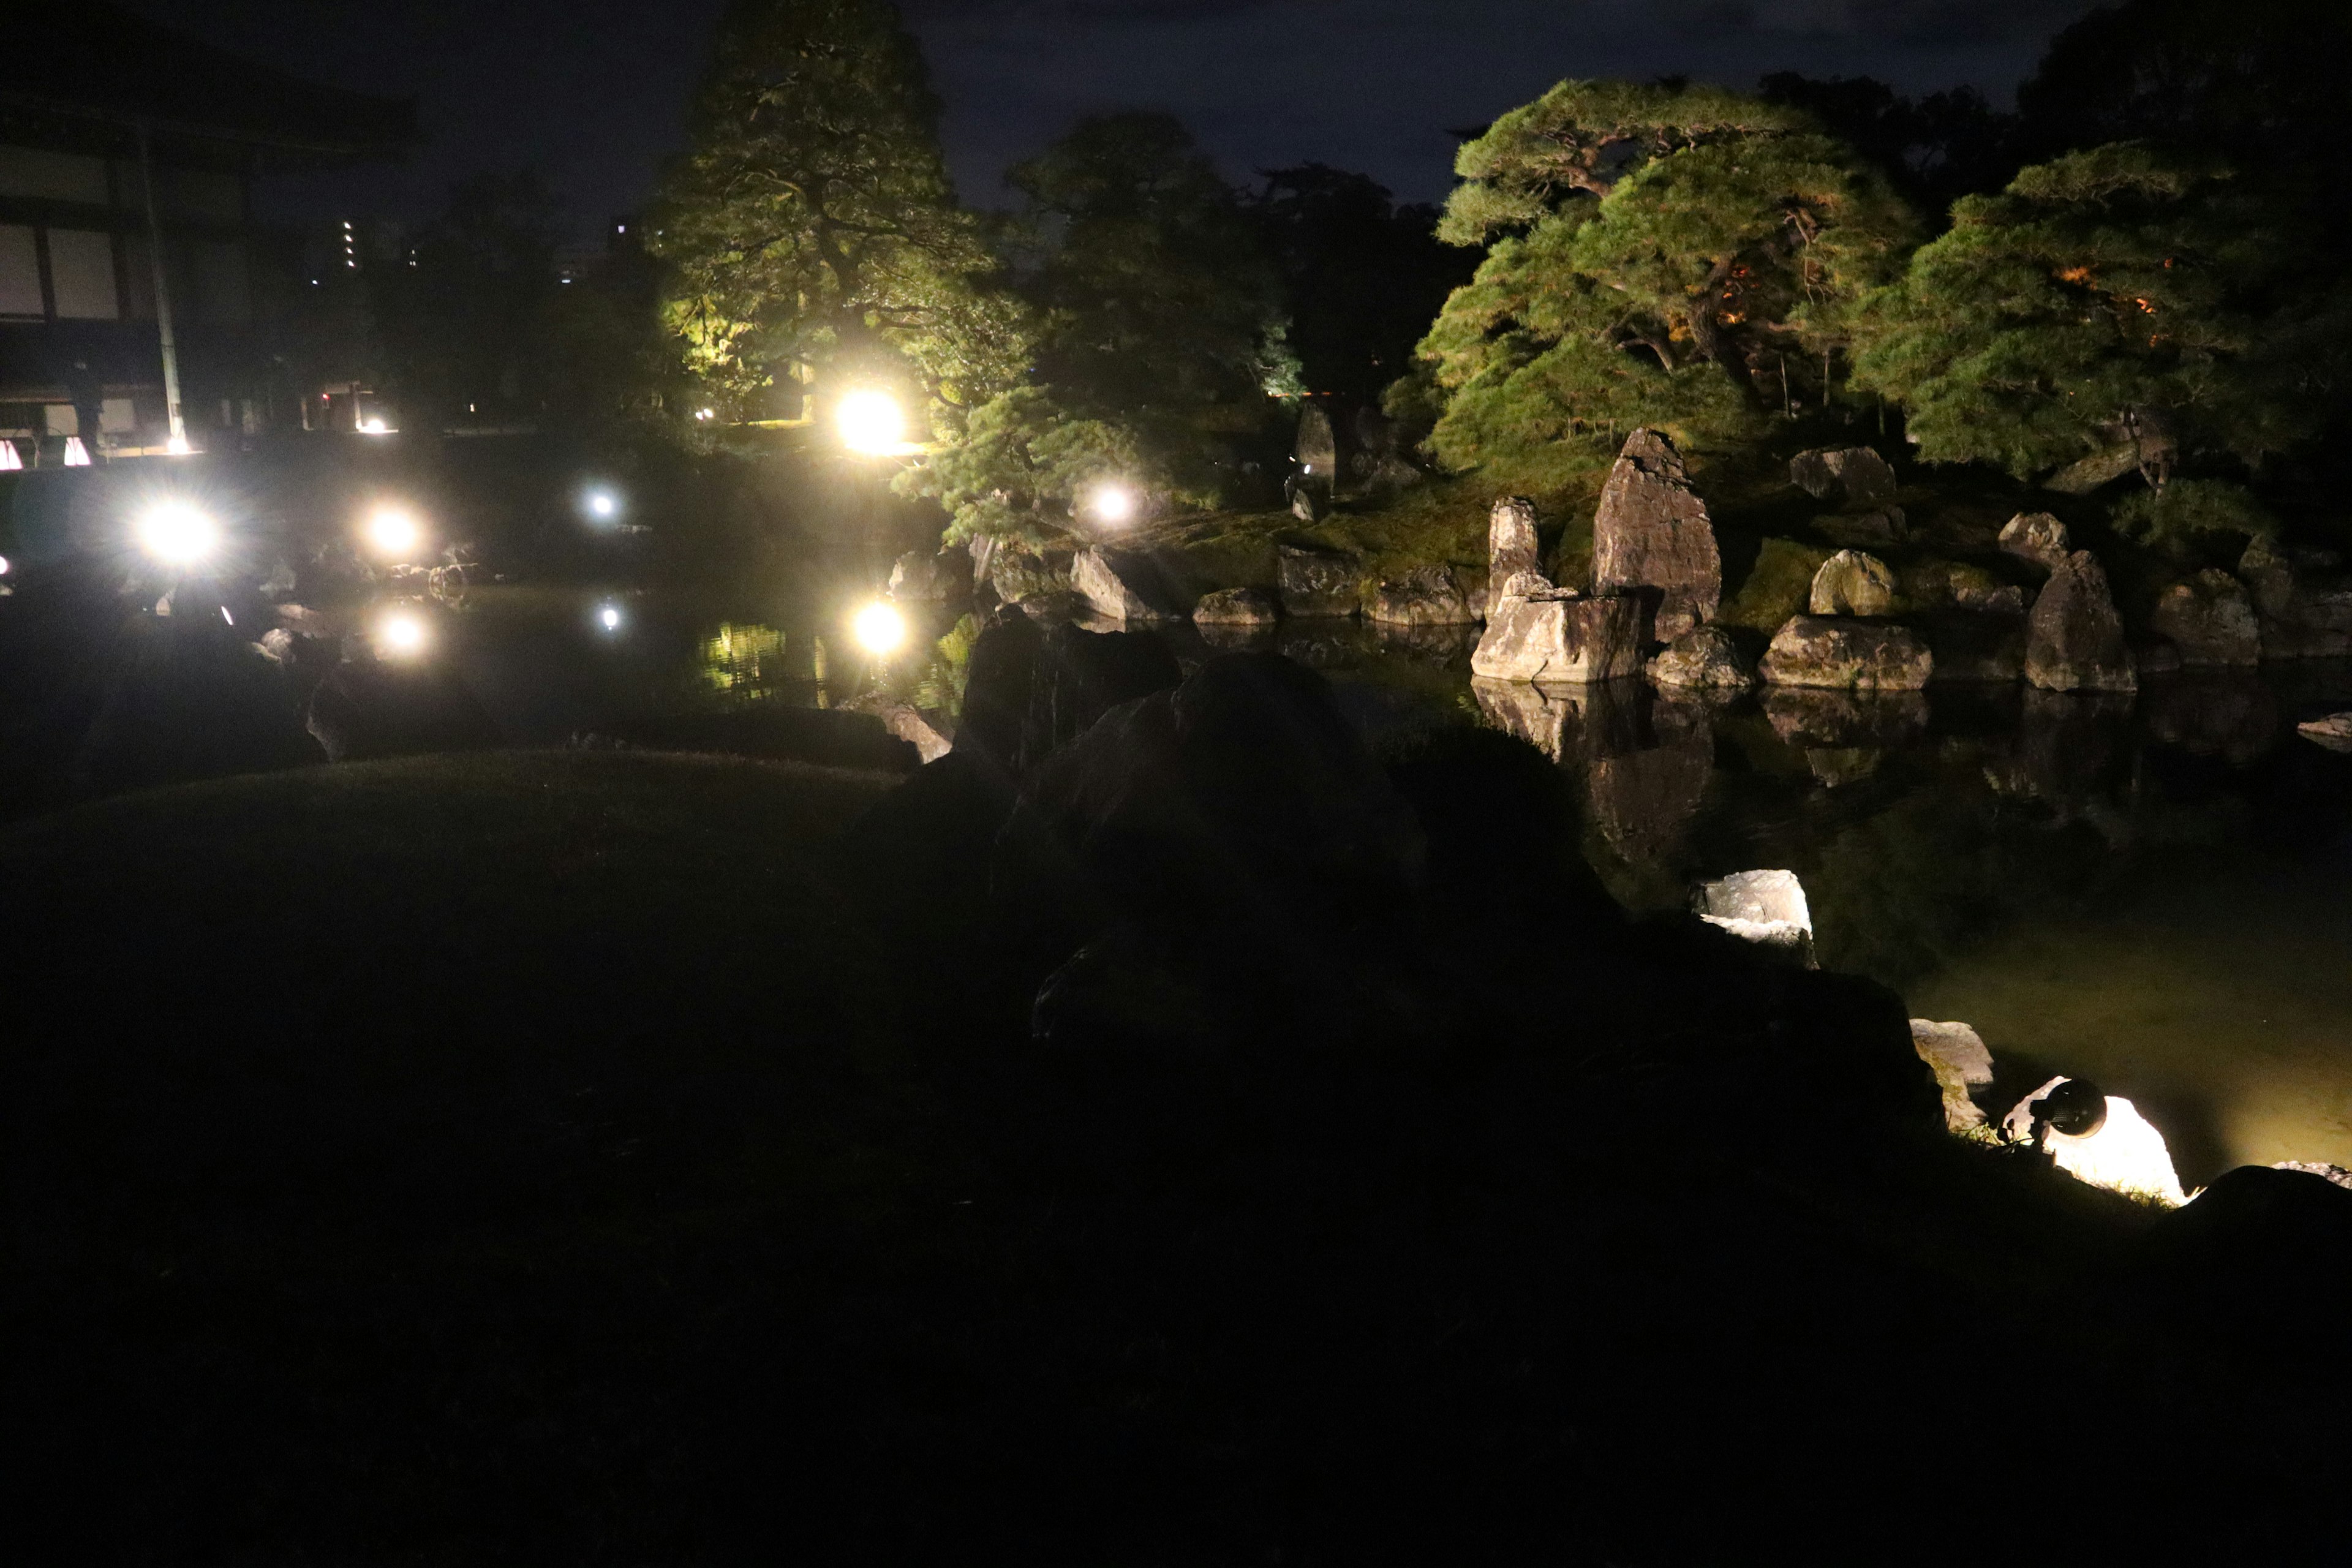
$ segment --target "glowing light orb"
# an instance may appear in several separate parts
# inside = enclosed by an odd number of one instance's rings
[[[371,416],[359,421],[357,427],[361,433],[377,436],[384,435],[390,433],[388,425],[382,417]]]
[[[167,455],[175,456],[186,456],[193,455],[194,447],[184,434],[170,436],[166,445]]]
[[[172,566],[189,566],[199,563],[217,550],[220,541],[218,526],[205,512],[185,501],[163,501],[152,506],[137,519],[134,531],[140,546],[155,560]]]
[[[1134,490],[1123,484],[1109,482],[1099,486],[1091,493],[1089,509],[1096,519],[1107,524],[1122,525],[1134,520],[1139,509],[1139,500]]]
[[[607,632],[618,631],[624,617],[618,606],[606,604],[597,611],[597,623]]]
[[[897,401],[885,392],[867,390],[850,393],[842,399],[836,410],[837,426],[845,445],[854,452],[877,455],[894,452],[905,444],[905,417]]]
[[[386,507],[374,513],[368,525],[368,538],[373,548],[380,553],[395,559],[414,552],[421,542],[422,531],[415,518],[400,509]]]
[[[396,658],[413,658],[424,652],[430,641],[428,627],[421,616],[410,611],[394,611],[385,616],[378,626],[378,641],[385,652]]]
[[[619,510],[619,500],[611,490],[598,489],[590,492],[585,499],[586,509],[593,517],[608,520],[617,516]]]
[[[10,563],[5,556],[0,556],[0,576],[6,575],[10,570]]]
[[[884,657],[904,645],[908,629],[903,616],[887,604],[875,603],[863,607],[855,617],[852,629],[860,646],[872,654]]]

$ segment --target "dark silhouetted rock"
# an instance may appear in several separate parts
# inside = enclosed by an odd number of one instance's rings
[[[1488,576],[1485,607],[1489,618],[1506,593],[1531,596],[1552,585],[1541,570],[1535,504],[1526,497],[1511,496],[1496,500],[1490,513]]]
[[[1963,563],[1945,563],[1937,574],[1940,601],[1954,610],[1986,616],[2023,619],[2027,604],[2022,590],[2015,584],[2001,582],[1983,567]]]
[[[2071,547],[2068,532],[2063,523],[2049,513],[2018,513],[2001,529],[1998,542],[2001,551],[2053,571],[2070,554]]]
[[[489,715],[451,668],[438,659],[422,658],[408,663],[352,658],[337,666],[311,694],[307,726],[331,761],[341,762],[404,755],[486,749],[501,743],[502,736]]]
[[[2243,585],[2227,572],[2209,568],[2164,590],[2151,616],[2151,628],[2176,647],[2183,664],[2189,667],[2252,666],[2260,662],[2262,652],[2260,630],[2252,602]]]
[[[1875,557],[1856,550],[1843,550],[1832,555],[1816,573],[1810,590],[1809,613],[1818,616],[1884,616],[1895,613],[1897,598],[1895,577],[1891,568]]]
[[[1880,454],[1868,447],[1837,449],[1815,449],[1801,453],[1790,461],[1790,482],[1816,499],[1832,500],[1858,511],[1882,507],[1893,501],[1898,488],[1894,471]]]
[[[1279,609],[1272,597],[1262,590],[1242,587],[1213,591],[1202,596],[1194,606],[1191,619],[1198,626],[1270,626],[1279,618]]]
[[[2032,685],[2050,690],[2132,691],[2137,688],[2137,666],[2126,642],[2103,567],[2088,551],[2074,551],[2057,564],[2035,601],[2030,616],[2024,675]]]
[[[1303,476],[1318,484],[1327,499],[1340,480],[1342,467],[1340,432],[1323,403],[1308,400],[1301,411],[1293,454]]]
[[[1373,595],[1370,616],[1375,622],[1406,626],[1458,626],[1473,624],[1479,618],[1475,608],[1450,572],[1441,566],[1424,565],[1410,568],[1396,577],[1381,580]]]
[[[1097,546],[1079,551],[1072,563],[1071,587],[1098,614],[1114,620],[1148,622],[1187,618],[1189,608],[1181,605],[1180,594],[1149,555]]]
[[[1034,908],[1066,924],[1090,929],[1124,918],[1148,925],[1216,921],[1237,926],[1267,915],[1335,928],[1407,899],[1420,876],[1421,837],[1410,812],[1368,752],[1320,677],[1277,655],[1248,654],[1212,658],[1179,687],[1114,709],[1034,773],[1000,846],[1003,886],[1024,889]]]
[[[1660,687],[1719,690],[1745,690],[1756,685],[1758,678],[1750,663],[1730,634],[1717,626],[1701,626],[1683,635],[1650,661],[1646,669],[1651,679]]]
[[[1277,551],[1278,586],[1283,612],[1293,617],[1354,616],[1361,610],[1363,569],[1357,558],[1344,553],[1286,545]]]
[[[1722,573],[1720,556],[1706,505],[1690,487],[1683,461],[1669,438],[1659,431],[1643,428],[1628,438],[1604,486],[1594,525],[1594,584],[1599,591],[1639,591],[1656,595],[1652,636],[1669,643],[1697,626],[1713,621],[1721,598]]]
[[[969,656],[964,697],[954,751],[1010,775],[1017,769],[1036,663],[1045,634],[1026,616],[1015,608],[1001,611],[980,633]]]
[[[1590,683],[1639,674],[1646,630],[1646,605],[1630,595],[1590,598],[1556,589],[1536,597],[1507,596],[1496,607],[1472,657],[1473,673],[1489,679]]]
[[[1915,689],[1926,687],[1933,672],[1933,656],[1914,633],[1901,626],[1854,620],[1808,616],[1791,618],[1774,637],[1760,667],[1764,680],[1774,685],[1868,689]]]
[[[1172,652],[1160,637],[1151,633],[1097,632],[1066,625],[1047,630],[1035,658],[1016,765],[1024,775],[1041,764],[1055,750],[1091,727],[1110,709],[1177,685],[1183,676]]]
[[[271,771],[321,761],[320,747],[304,730],[296,686],[282,665],[219,620],[190,616],[176,624],[142,618],[131,624],[116,657],[121,662],[74,754],[71,769],[77,786],[100,791],[128,789],[221,775]]]

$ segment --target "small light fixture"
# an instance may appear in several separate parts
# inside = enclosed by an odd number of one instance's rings
[[[600,606],[596,614],[596,620],[601,628],[607,633],[615,633],[621,628],[625,618],[618,605],[608,603]]]
[[[133,530],[140,546],[151,556],[166,566],[184,567],[195,565],[215,552],[220,542],[219,530],[211,517],[193,504],[180,500],[163,500],[150,506],[137,520]]]
[[[620,509],[619,499],[610,489],[598,488],[588,491],[583,500],[584,508],[592,517],[601,521],[608,521],[617,518]]]
[[[85,444],[79,436],[68,437],[64,457],[64,465],[68,467],[88,467],[92,465],[92,459]]]
[[[845,394],[836,408],[836,423],[843,442],[851,451],[866,455],[886,455],[897,452],[905,446],[905,416],[897,400],[880,390],[867,389]]]
[[[372,548],[388,560],[399,562],[415,552],[422,542],[422,529],[413,515],[396,507],[387,506],[375,510],[367,526],[367,536]]]
[[[1135,520],[1139,508],[1139,500],[1133,489],[1118,481],[1107,481],[1095,488],[1088,499],[1088,510],[1097,521],[1112,526],[1122,526]]]
[[[887,656],[904,645],[907,635],[906,622],[899,612],[888,605],[877,602],[869,604],[857,612],[853,623],[853,631],[860,646],[875,656]]]

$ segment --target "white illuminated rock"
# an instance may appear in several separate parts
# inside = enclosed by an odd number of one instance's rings
[[[1760,869],[1737,873],[1702,885],[1693,893],[1693,910],[1701,919],[1742,939],[1786,952],[1811,965],[1812,959],[1812,928],[1808,902],[1801,882],[1793,872],[1783,869]]]
[[[2187,1202],[2161,1133],[2143,1118],[2128,1100],[2111,1095],[2104,1097],[2105,1118],[2095,1129],[2076,1135],[2045,1124],[2042,1130],[2042,1144],[2058,1168],[2088,1184],[2177,1206]],[[2070,1080],[2062,1075],[2048,1081],[2011,1110],[2003,1122],[2004,1133],[2014,1141],[2030,1136],[2037,1120],[2036,1105]]]
[[[1948,1129],[1958,1133],[1983,1125],[1986,1118],[1970,1095],[1971,1089],[1991,1084],[1993,1078],[1991,1056],[1979,1035],[1965,1023],[1914,1019],[1909,1022],[1916,1052],[1933,1068],[1942,1092]]]

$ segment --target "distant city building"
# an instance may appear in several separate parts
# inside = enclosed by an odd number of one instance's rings
[[[271,328],[284,326],[315,247],[264,230],[253,217],[252,181],[263,174],[336,168],[397,153],[415,141],[414,106],[313,85],[210,47],[107,3],[12,15],[0,60],[0,434],[41,441],[42,461],[58,460],[74,435],[117,453],[165,448],[174,436],[173,382],[184,437],[199,448],[229,436],[313,423],[316,391],[270,347]],[[362,261],[356,237],[333,256],[355,270]]]

